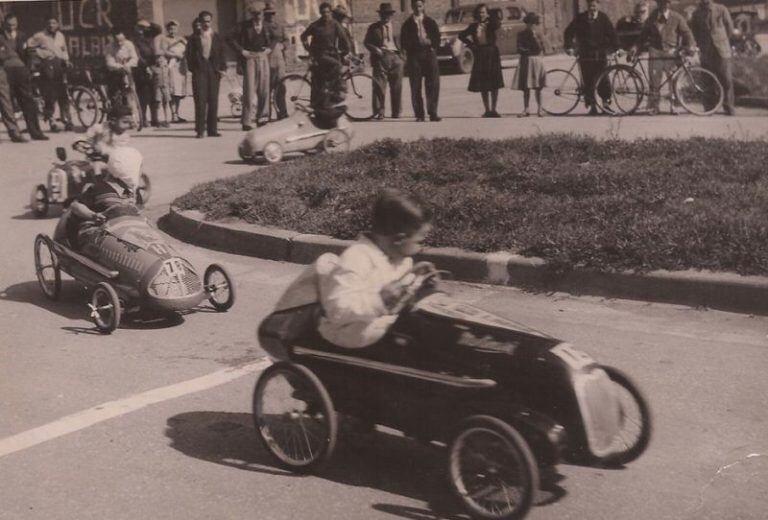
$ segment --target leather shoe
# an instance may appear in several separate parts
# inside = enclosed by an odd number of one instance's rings
[[[378,114],[373,115],[372,119],[375,120],[383,120],[385,115],[380,113]]]
[[[196,136],[196,138],[200,139],[204,138],[204,134],[200,133],[197,133]]]
[[[429,118],[431,122],[438,122],[442,120],[442,118],[436,115],[432,116],[429,117],[431,118]]]
[[[218,132],[213,132],[215,133],[210,133],[209,132],[208,137],[220,137],[223,135]]]
[[[28,142],[28,140],[18,132],[11,132],[10,131],[9,136],[12,142],[17,143],[23,143]]]
[[[72,123],[71,122],[67,122],[64,127],[65,131],[70,132],[74,131],[74,127]]]
[[[416,117],[416,122],[424,122],[425,120],[425,118],[423,117]]]
[[[45,141],[49,140],[49,137],[41,133],[30,134],[31,139],[41,141]]]
[[[254,128],[250,125],[242,125],[242,130],[245,131],[249,131],[253,129]]]

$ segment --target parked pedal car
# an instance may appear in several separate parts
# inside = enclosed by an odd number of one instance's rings
[[[474,10],[478,4],[468,4],[447,10],[443,24],[440,28],[441,36],[441,43],[438,52],[438,61],[456,72],[465,74],[471,72],[474,60],[473,51],[458,39],[458,34],[474,21],[473,14]],[[486,4],[491,15],[493,11],[500,12],[502,21],[501,27],[497,34],[497,44],[502,59],[510,58],[518,54],[517,47],[517,34],[525,28],[523,21],[526,11],[518,2],[491,2]]]

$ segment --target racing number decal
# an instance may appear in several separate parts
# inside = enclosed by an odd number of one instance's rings
[[[148,248],[155,253],[160,256],[165,256],[170,254],[168,248],[165,244],[157,242],[149,244]]]
[[[596,362],[586,353],[576,349],[571,345],[566,343],[562,343],[551,349],[551,352],[563,360],[572,368],[576,370],[580,370],[589,365]]]

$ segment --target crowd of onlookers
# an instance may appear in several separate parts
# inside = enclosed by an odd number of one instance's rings
[[[124,88],[134,88],[139,101],[141,119],[145,126],[161,126],[184,121],[179,114],[180,101],[191,92],[194,98],[196,137],[217,136],[219,82],[227,70],[226,45],[238,55],[238,73],[243,75],[242,124],[244,131],[287,116],[285,93],[280,91],[286,68],[286,48],[290,42],[271,2],[250,9],[250,18],[239,25],[232,33],[222,37],[212,29],[213,14],[203,10],[191,23],[192,34],[183,37],[178,21],[168,21],[164,28],[141,19],[130,32],[116,27],[105,51],[107,92],[110,99]],[[637,3],[634,15],[623,19],[615,26],[600,9],[599,0],[589,0],[587,10],[577,15],[564,31],[565,51],[577,56],[584,85],[584,96],[590,114],[598,113],[595,95],[610,99],[610,86],[594,84],[607,65],[609,55],[621,47],[632,53],[648,52],[650,60],[650,112],[659,111],[658,85],[669,70],[670,54],[699,47],[702,66],[715,74],[724,88],[723,110],[731,116],[734,110],[730,39],[735,29],[727,8],[710,0],[700,0],[689,23],[670,8],[671,0],[660,0],[653,11],[646,0]],[[14,104],[22,110],[31,139],[47,140],[38,120],[41,115],[53,132],[61,129],[53,114],[57,104],[65,132],[73,129],[66,87],[66,71],[72,66],[64,35],[55,16],[47,18],[44,29],[30,36],[20,32],[18,16],[6,14],[0,34],[0,114],[13,142],[25,142],[14,118]],[[425,0],[411,0],[412,14],[396,29],[392,21],[396,11],[389,2],[379,4],[379,20],[367,28],[363,43],[369,53],[373,79],[372,98],[374,120],[384,119],[386,90],[390,91],[390,117],[399,119],[402,109],[402,81],[407,70],[415,120],[439,121],[440,71],[437,58],[441,37],[438,23],[426,14]],[[311,58],[311,109],[324,114],[342,114],[346,90],[342,76],[346,56],[356,50],[346,9],[326,2],[319,5],[320,18],[309,25],[299,39]],[[485,117],[500,117],[497,110],[498,92],[504,85],[496,34],[501,26],[501,12],[480,3],[474,11],[474,20],[458,37],[472,50],[474,58],[468,89],[481,94]],[[544,41],[538,14],[529,11],[524,20],[526,27],[516,38],[520,60],[510,86],[523,92],[524,110],[519,116],[528,116],[532,90],[542,116],[541,90],[545,86]],[[39,114],[31,86],[35,77],[45,104],[43,114]],[[274,98],[276,113],[271,113]]]

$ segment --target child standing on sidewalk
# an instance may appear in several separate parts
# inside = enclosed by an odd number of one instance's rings
[[[524,111],[518,117],[529,117],[530,91],[534,89],[537,106],[537,113],[539,117],[543,116],[541,97],[541,90],[546,84],[546,71],[543,59],[544,46],[542,37],[537,26],[540,22],[539,15],[529,11],[524,18],[526,29],[520,32],[517,37],[517,45],[520,58],[512,83],[512,89],[522,90],[524,95]]]
[[[171,72],[167,58],[159,54],[156,59],[156,63],[153,67],[153,77],[156,102],[162,106],[163,112],[163,120],[159,125],[163,127],[169,127],[168,113],[171,97],[171,85],[172,81]]]

